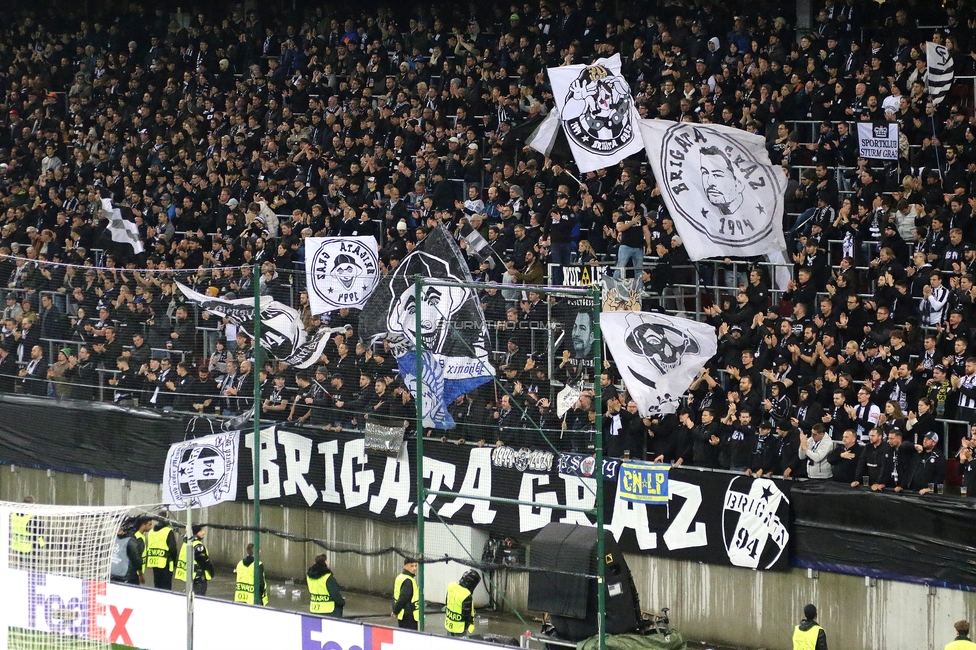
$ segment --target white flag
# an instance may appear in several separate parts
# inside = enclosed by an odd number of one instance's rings
[[[701,369],[717,351],[717,339],[714,329],[709,325],[686,319],[657,313],[617,311],[601,313],[601,326],[605,340],[621,374],[629,395],[636,403],[642,416],[647,416],[674,413],[679,405],[681,395],[686,391]]]
[[[114,207],[111,199],[101,198],[102,209],[109,221],[107,230],[112,240],[118,243],[131,245],[135,254],[139,254],[143,253],[145,249],[139,234],[138,228],[135,223],[127,221],[122,217],[120,209]]]
[[[558,130],[561,125],[559,118],[559,111],[553,108],[532,134],[525,141],[526,145],[548,157],[551,153],[557,137]]]
[[[237,491],[239,431],[231,431],[216,434],[172,444],[168,452],[163,475],[163,501],[174,510],[182,510],[188,507],[208,507],[222,502],[235,500]]]
[[[710,257],[749,257],[786,249],[782,226],[786,178],[781,168],[771,164],[763,137],[734,128],[718,125],[704,125],[656,120],[640,120],[639,125],[647,155],[661,190],[664,202],[691,259],[695,261]]]
[[[889,123],[885,122],[872,123],[868,122],[858,122],[857,127],[857,132],[860,156],[869,159],[898,160],[899,148],[899,139],[898,124],[893,122]]]
[[[940,104],[948,93],[954,80],[954,61],[948,49],[943,45],[939,45],[932,42],[926,42],[926,61],[927,69],[926,73],[927,91],[932,101],[936,105]]]
[[[379,254],[377,240],[371,236],[331,237],[327,238],[311,237],[306,239],[306,256],[305,267],[309,301],[312,314],[322,314],[344,308],[362,308],[375,289],[379,280]]]
[[[602,58],[589,65],[573,65],[547,69],[557,110],[579,171],[583,173],[611,166],[641,150],[641,138],[635,127],[639,118],[628,83],[620,73],[621,63],[619,53],[608,58]]]
[[[263,294],[260,298],[261,320],[261,347],[280,361],[300,369],[308,368],[317,362],[333,334],[345,332],[343,328],[331,328],[323,327],[310,334],[305,331],[299,313],[289,306],[274,300],[269,296]],[[243,298],[231,300],[201,294],[178,282],[177,286],[186,297],[208,313],[226,318],[241,329],[248,337],[253,339],[254,319],[253,298]]]

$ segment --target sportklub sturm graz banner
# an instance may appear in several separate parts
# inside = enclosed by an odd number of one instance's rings
[[[669,501],[662,504],[632,503],[617,497],[616,483],[621,461],[609,459],[604,462],[605,524],[627,551],[758,569],[784,569],[788,568],[790,482],[676,467],[669,471]],[[583,513],[549,507],[563,504],[584,509],[595,507],[595,462],[590,456],[508,448],[459,446],[449,442],[426,440],[424,470],[428,490],[461,493],[458,498],[430,496],[425,507],[428,520],[487,528],[496,536],[509,536],[529,540],[549,522],[595,525],[595,518]],[[408,442],[398,458],[367,452],[363,438],[351,433],[330,433],[269,428],[263,431],[261,500],[280,505],[324,509],[416,525],[415,446]],[[254,435],[242,435],[237,501],[253,499],[251,460]],[[511,505],[463,496],[490,496],[539,503],[538,507]]]

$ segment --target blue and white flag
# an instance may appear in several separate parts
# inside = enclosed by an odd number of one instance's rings
[[[360,331],[364,339],[388,341],[399,365],[401,380],[417,398],[417,310],[421,316],[420,346],[422,353],[421,395],[425,427],[448,429],[456,426],[446,407],[459,396],[467,393],[487,382],[496,374],[489,360],[487,326],[476,292],[459,284],[473,281],[460,249],[447,229],[438,226],[379,284],[360,316]],[[419,275],[424,278],[457,283],[423,285],[419,306],[416,302],[414,277]]]

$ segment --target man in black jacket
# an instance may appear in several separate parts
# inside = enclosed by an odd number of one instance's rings
[[[917,490],[921,496],[934,491],[928,486],[933,485],[937,486],[945,482],[946,474],[946,460],[938,449],[939,435],[935,432],[928,432],[924,437],[920,445],[915,445],[916,454],[913,455],[905,484],[908,490]]]
[[[693,464],[698,467],[719,468],[719,446],[721,442],[721,434],[718,421],[712,408],[706,408],[701,413],[701,424],[695,425],[689,413],[682,414],[681,420],[685,427],[691,430],[693,453]]]
[[[851,483],[857,480],[857,470],[863,446],[857,444],[856,435],[852,429],[847,429],[843,432],[841,444],[835,445],[828,456],[828,461],[833,467],[833,480],[842,483]]]
[[[893,450],[889,445],[884,445],[881,431],[877,428],[872,428],[869,433],[869,443],[862,452],[855,474],[855,478],[851,483],[852,488],[859,486],[863,477],[867,475],[869,488],[874,491],[882,491],[891,481]]]
[[[26,393],[31,395],[40,396],[47,396],[48,381],[47,377],[48,363],[43,357],[43,351],[40,345],[35,345],[31,350],[31,355],[30,360],[26,367],[20,370],[19,374],[23,379],[23,386]]]
[[[805,475],[805,463],[801,464],[799,458],[799,432],[792,424],[789,419],[783,418],[776,424],[776,439],[772,442],[773,450],[771,456],[772,464],[766,466],[767,474],[781,475],[787,478]]]

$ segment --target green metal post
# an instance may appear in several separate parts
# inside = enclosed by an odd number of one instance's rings
[[[254,364],[252,370],[254,382],[253,388],[254,392],[253,403],[254,407],[253,428],[254,439],[253,452],[254,516],[254,536],[253,540],[254,548],[254,604],[258,606],[261,602],[260,589],[262,582],[262,566],[260,562],[260,535],[259,530],[261,526],[260,501],[260,489],[262,474],[260,465],[261,435],[260,421],[261,399],[261,390],[260,371],[262,366],[261,325],[260,276],[260,263],[254,263],[252,273],[254,308],[253,330],[254,338]]]
[[[599,287],[594,287],[591,292],[594,301],[593,322],[595,356],[594,361],[594,396],[596,437],[596,468],[595,473],[596,483],[597,543],[598,617],[599,650],[606,650],[606,599],[604,529],[603,427],[601,374],[603,361],[602,332],[600,325],[601,302],[602,298]]]
[[[415,330],[414,337],[416,384],[416,429],[417,517],[417,534],[418,566],[417,579],[419,594],[417,616],[419,630],[423,632],[425,624],[424,561],[423,557],[425,520],[424,507],[426,497],[423,472],[423,439],[424,435],[422,383],[423,371],[423,349],[422,334],[423,328],[422,303],[423,276],[415,275]]]

